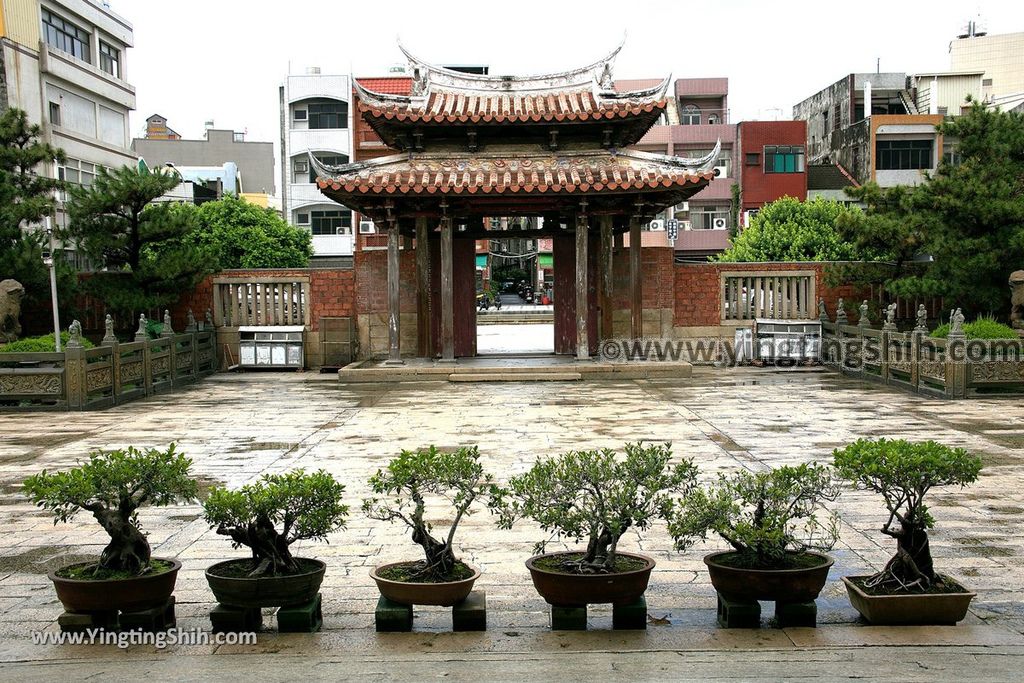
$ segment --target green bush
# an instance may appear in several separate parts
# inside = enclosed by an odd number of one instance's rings
[[[695,484],[697,468],[689,458],[670,465],[673,456],[670,444],[651,445],[640,442],[625,444],[623,458],[611,449],[571,451],[555,457],[538,460],[529,471],[509,480],[510,500],[503,507],[500,526],[509,529],[518,518],[531,517],[553,540],[570,539],[576,542],[587,541],[587,549],[580,559],[568,560],[562,569],[578,573],[609,573],[615,571],[618,542],[627,531],[645,532],[656,519],[665,519],[672,509],[672,494],[688,492]],[[544,553],[547,540],[535,545],[535,552]]]
[[[719,475],[717,482],[693,490],[679,501],[669,524],[669,531],[679,550],[685,550],[714,532],[732,546],[737,554],[736,561],[742,566],[763,569],[785,569],[796,559],[793,554],[811,550],[826,551],[832,548],[839,536],[839,518],[835,512],[826,512],[824,520],[818,518],[823,502],[835,500],[841,491],[829,467],[812,463],[795,466],[782,466],[758,473],[742,470]]]
[[[211,490],[204,504],[204,518],[218,534],[230,537],[234,547],[247,546],[251,551],[251,565],[247,567],[249,577],[295,574],[300,568],[289,547],[298,540],[326,541],[329,533],[345,527],[349,507],[341,502],[345,486],[324,470],[311,473],[298,469],[279,474],[265,474],[256,482],[234,490],[219,487]]]
[[[862,439],[834,452],[834,465],[839,475],[852,483],[856,488],[876,492],[883,497],[889,518],[880,531],[898,541],[897,553],[881,572],[868,579],[868,587],[899,591],[926,589],[936,580],[927,532],[935,524],[924,499],[933,487],[950,486],[964,487],[977,480],[982,466],[981,459],[961,448],[953,448],[931,441],[911,443],[905,440],[887,440],[883,438],[876,441]]]
[[[975,321],[964,324],[963,329],[968,339],[986,340],[1005,339],[1018,339],[1019,335],[1014,329],[989,317],[980,317]],[[932,332],[931,336],[935,338],[947,338],[950,330],[950,323],[945,323]]]
[[[141,574],[150,569],[151,548],[138,520],[137,510],[144,505],[165,506],[181,500],[188,501],[197,498],[199,488],[188,472],[193,461],[176,451],[176,445],[172,442],[166,450],[152,448],[141,451],[133,447],[114,450],[97,450],[89,454],[89,460],[67,471],[52,473],[45,470],[24,480],[24,491],[33,503],[51,513],[55,523],[71,521],[81,510],[90,512],[110,537],[110,542],[101,553],[98,565],[103,570]]]
[[[0,353],[43,353],[55,351],[54,334],[25,338],[0,346]],[[66,347],[70,339],[69,332],[61,332],[62,350]],[[94,344],[82,336],[81,343],[84,348],[93,348]]]

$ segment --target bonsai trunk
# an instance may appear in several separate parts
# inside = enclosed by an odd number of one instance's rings
[[[99,564],[103,569],[125,571],[135,574],[140,574],[148,570],[151,556],[151,549],[145,536],[131,520],[129,515],[118,509],[101,509],[93,511],[94,516],[111,538],[110,542],[101,553]]]
[[[896,592],[905,591],[915,588],[926,589],[936,580],[927,531],[922,523],[901,520],[899,531],[893,531],[888,526],[881,529],[884,533],[897,539],[898,546],[896,555],[890,559],[883,570],[868,580],[868,585],[874,587],[883,587]]]
[[[423,573],[439,578],[449,577],[454,569],[457,560],[450,546],[435,539],[423,527],[418,527],[413,530],[412,540],[423,548],[426,560],[426,564]]]
[[[300,569],[291,554],[287,539],[277,532],[272,521],[266,517],[261,517],[244,528],[218,529],[218,533],[230,536],[235,542],[251,548],[255,567],[249,574],[250,577],[295,573]]]

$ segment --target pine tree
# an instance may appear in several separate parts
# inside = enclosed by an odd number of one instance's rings
[[[181,294],[195,287],[210,270],[207,257],[180,239],[195,228],[194,214],[174,210],[170,203],[152,203],[178,185],[180,178],[173,173],[126,166],[112,171],[101,170],[89,188],[73,188],[69,206],[70,222],[67,235],[102,270],[85,281],[86,290],[103,301],[122,320],[132,320],[136,312],[165,306],[176,301]]]
[[[38,140],[42,132],[38,125],[31,125],[24,111],[11,108],[0,114],[0,280],[12,278],[20,282],[26,290],[26,297],[22,304],[22,311],[50,305],[50,287],[48,271],[42,260],[43,245],[47,238],[41,229],[35,229],[54,209],[54,192],[64,186],[60,181],[38,173],[39,164],[64,159],[64,152]],[[58,258],[56,265],[59,279],[58,285],[62,312],[65,316],[71,304],[77,279],[71,267]],[[43,330],[31,330],[27,324],[24,329],[27,334]]]

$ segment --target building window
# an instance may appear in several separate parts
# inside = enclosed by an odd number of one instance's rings
[[[728,229],[730,213],[730,209],[723,207],[692,207],[689,213],[689,217],[691,225],[691,229],[695,230]]]
[[[97,169],[97,165],[72,158],[68,158],[63,165],[59,166],[57,170],[59,179],[67,183],[87,187],[91,186],[96,177]]]
[[[90,33],[68,22],[44,8],[41,12],[44,39],[47,44],[57,49],[67,53],[83,61],[91,63],[90,40]]]
[[[349,157],[343,154],[331,155],[324,155],[316,154],[315,157],[321,163],[327,166],[341,166],[349,163]],[[309,167],[309,182],[312,183],[316,182],[317,176],[315,168]]]
[[[120,63],[120,51],[107,43],[99,41],[100,69],[117,78],[121,78]]]
[[[325,100],[317,102],[311,102],[308,106],[308,120],[310,129],[347,129],[348,109],[347,103],[335,100]]]
[[[680,114],[680,123],[683,125],[701,125],[701,111],[696,105],[688,104],[683,107]]]
[[[320,235],[347,234],[351,232],[351,212],[347,210],[342,210],[317,210],[311,211],[310,223],[312,235]]]
[[[60,126],[61,125],[61,108],[59,103],[53,102],[49,102],[49,118],[51,125]]]
[[[803,146],[764,146],[765,162],[764,173],[799,173],[804,172],[805,153]]]
[[[309,225],[309,212],[300,212],[296,214],[296,223],[299,225]]]
[[[745,153],[745,164],[748,166],[760,166],[760,153]]]
[[[931,169],[933,165],[933,140],[881,140],[876,142],[876,170],[914,170]]]
[[[293,115],[294,121],[307,121],[307,109],[295,109]]]

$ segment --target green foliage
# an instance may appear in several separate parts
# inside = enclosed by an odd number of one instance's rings
[[[0,346],[0,353],[46,353],[55,351],[54,335],[52,334],[33,337],[28,337]],[[61,332],[62,349],[66,348],[67,344],[70,339],[70,335],[67,331]],[[81,343],[83,348],[92,348],[95,346],[86,338],[81,336]]]
[[[175,443],[171,443],[166,450],[154,449],[139,450],[133,447],[108,451],[98,450],[89,454],[89,460],[67,471],[50,473],[45,470],[24,480],[24,490],[33,503],[51,512],[57,522],[67,522],[81,510],[116,509],[127,517],[132,517],[132,524],[137,525],[133,515],[137,509],[146,504],[160,506],[168,505],[178,500],[191,500],[198,496],[197,483],[188,475],[192,460],[177,452]]]
[[[103,302],[121,318],[134,318],[134,312],[165,306],[176,301],[181,293],[192,290],[205,275],[212,271],[207,257],[199,250],[182,242],[181,238],[195,229],[194,216],[165,202],[151,204],[181,182],[177,174],[160,171],[152,172],[126,166],[112,172],[102,168],[90,188],[72,188],[68,209],[71,223],[64,236],[75,242],[82,251],[105,270],[96,273],[86,281],[85,289]]]
[[[499,284],[507,282],[512,282],[517,283],[521,281],[530,281],[531,275],[525,270],[513,265],[504,265],[493,268],[491,280]]]
[[[678,549],[685,550],[700,540],[705,540],[710,532],[716,533],[737,551],[744,565],[767,569],[785,567],[787,552],[831,549],[839,537],[838,514],[826,511],[824,519],[819,519],[823,501],[833,501],[839,496],[839,488],[828,466],[814,464],[804,464],[797,466],[784,466],[757,473],[744,470],[719,475],[717,482],[693,490],[679,501],[668,527]]]
[[[479,461],[478,447],[461,447],[451,452],[440,451],[434,445],[414,451],[404,450],[382,470],[378,470],[369,480],[370,489],[378,496],[363,500],[363,512],[372,519],[404,523],[412,533],[412,540],[423,548],[426,559],[420,574],[442,579],[452,573],[457,561],[454,556],[453,543],[458,526],[464,517],[473,513],[472,505],[480,500],[492,509],[502,497],[502,492]],[[452,520],[447,532],[440,540],[432,536],[433,526],[425,517],[428,496],[448,502],[451,509],[431,515]]]
[[[888,440],[883,438],[876,441],[861,439],[833,452],[834,466],[839,475],[859,488],[873,491],[882,495],[890,515],[889,523],[896,519],[910,523],[919,523],[930,529],[935,523],[924,502],[925,496],[932,487],[953,485],[963,487],[977,480],[982,466],[982,460],[961,448],[951,448],[933,441],[911,442],[904,440]]]
[[[990,317],[979,317],[976,321],[965,323],[963,329],[968,340],[987,340],[1006,339],[1015,340],[1020,338],[1016,330]],[[950,330],[950,323],[944,323],[929,335],[936,338],[947,338]]]
[[[545,531],[551,533],[551,539],[537,544],[536,552],[541,553],[550,540],[567,538],[578,543],[586,537],[588,547],[580,568],[607,572],[614,564],[618,541],[628,529],[645,530],[657,519],[664,518],[672,509],[671,494],[687,491],[694,485],[697,469],[689,459],[670,466],[672,453],[670,444],[648,445],[641,443],[625,444],[625,457],[620,457],[611,449],[568,452],[559,456],[536,461],[531,470],[509,481],[510,499],[503,507],[501,525],[509,529],[518,518],[530,517]]]
[[[145,326],[145,331],[149,339],[157,339],[161,336],[163,329],[163,322],[151,319],[147,319]]]
[[[231,535],[230,530],[247,528],[264,520],[281,525],[280,535],[288,545],[300,540],[326,541],[328,533],[344,528],[349,509],[341,500],[345,487],[324,470],[308,474],[302,468],[281,474],[265,474],[255,483],[233,490],[220,487],[211,490],[204,504],[204,518],[220,534]],[[248,544],[235,538],[234,547]]]
[[[192,214],[197,228],[182,237],[181,242],[198,250],[206,255],[213,270],[271,268],[305,268],[313,254],[311,236],[308,230],[292,227],[272,209],[259,207],[233,195],[229,195],[217,201],[207,202],[198,207],[187,204],[177,205],[174,210],[183,214]]]
[[[883,190],[869,185],[850,193],[867,202],[866,215],[859,219],[843,219],[839,223],[842,234],[857,243],[871,245],[902,267],[881,282],[891,294],[907,297],[945,296],[969,313],[1001,312],[1007,310],[1006,279],[1024,260],[1024,114],[991,110],[976,101],[966,114],[950,119],[937,128],[946,139],[955,141],[959,163],[942,162],[935,173],[918,186]],[[917,264],[904,268],[909,257],[918,252],[930,254],[935,261],[927,265]]]
[[[49,305],[50,295],[49,273],[42,261],[45,234],[41,229],[25,231],[24,226],[39,225],[54,211],[54,192],[63,187],[63,183],[40,172],[39,165],[65,159],[64,152],[40,141],[42,132],[40,126],[29,124],[26,112],[11,107],[0,113],[0,280],[12,278],[24,285],[26,296],[22,303],[22,311]],[[58,279],[59,305],[63,316],[68,317],[77,281],[74,270],[59,257],[55,263]]]
[[[805,202],[789,197],[784,197],[767,205],[756,214],[749,225],[732,242],[730,248],[713,259],[722,262],[819,261],[835,261],[860,260],[861,254],[852,245],[841,238],[836,227],[837,220],[844,214],[858,211],[846,207],[840,203],[819,198]]]

